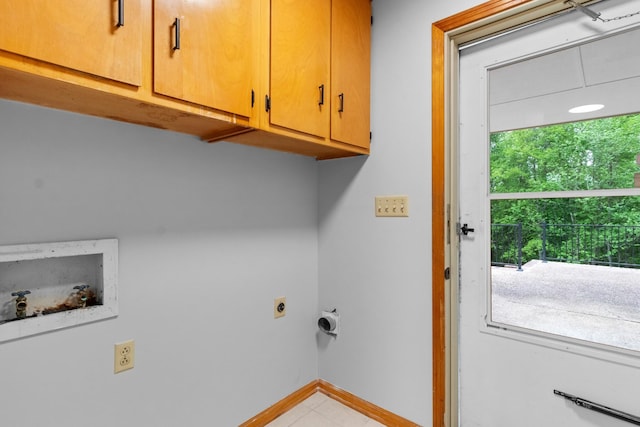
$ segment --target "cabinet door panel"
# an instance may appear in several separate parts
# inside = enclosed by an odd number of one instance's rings
[[[141,85],[142,45],[142,32],[140,0],[123,0],[124,26],[118,26],[119,4],[117,0],[110,1],[98,0],[3,0],[0,6],[0,49],[28,57],[137,86]]]
[[[271,72],[270,83],[271,105],[270,120],[271,124],[318,136],[328,136],[329,128],[329,101],[330,94],[329,79],[331,2],[327,0],[271,0]],[[321,91],[320,87],[324,87],[324,104],[320,105]]]
[[[252,11],[253,2],[249,0],[220,0],[203,2],[167,0],[155,0],[154,5],[154,91],[161,94],[248,117],[251,109],[252,31]],[[180,48],[176,49],[176,18],[180,19]]]
[[[331,138],[338,141],[367,148],[370,142],[370,56],[371,6],[370,0],[332,1],[332,67],[331,80],[332,84],[331,127]]]

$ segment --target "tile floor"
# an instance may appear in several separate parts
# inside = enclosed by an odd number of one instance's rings
[[[334,400],[322,393],[318,392],[302,402],[267,425],[266,427],[384,427],[384,425]]]

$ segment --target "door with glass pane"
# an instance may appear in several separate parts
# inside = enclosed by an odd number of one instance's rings
[[[568,393],[640,418],[640,183],[640,96],[640,64],[640,31],[638,15],[605,23],[574,13],[465,49],[460,52],[460,112],[458,158],[460,281],[459,329],[459,381],[460,425],[465,427],[626,426],[629,422],[580,407],[556,393]],[[628,14],[634,2],[610,0],[591,7],[604,17]]]

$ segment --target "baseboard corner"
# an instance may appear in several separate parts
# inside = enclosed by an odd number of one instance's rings
[[[315,393],[320,392],[362,414],[387,426],[394,427],[420,427],[419,425],[358,397],[322,379],[317,379],[304,386],[255,416],[239,425],[239,427],[263,427],[300,403]]]

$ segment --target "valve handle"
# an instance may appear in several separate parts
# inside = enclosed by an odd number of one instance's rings
[[[25,296],[26,295],[31,294],[31,291],[27,290],[22,290],[20,291],[16,291],[11,294],[13,296],[20,297],[20,298]]]

